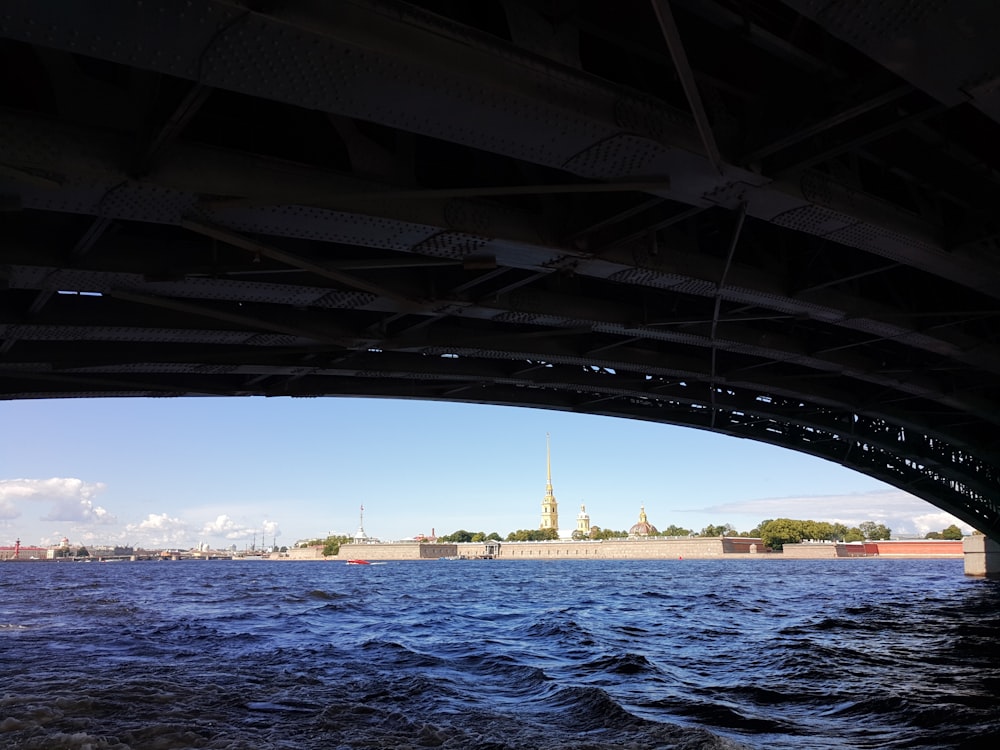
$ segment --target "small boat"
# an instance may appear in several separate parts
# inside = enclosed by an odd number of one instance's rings
[[[349,559],[347,562],[348,565],[368,565],[372,564],[369,561],[361,559]]]

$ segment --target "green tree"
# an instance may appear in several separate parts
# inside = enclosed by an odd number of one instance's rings
[[[765,545],[775,550],[781,550],[784,544],[795,544],[801,542],[805,536],[804,522],[785,518],[780,518],[765,522],[761,527],[760,537]]]
[[[601,540],[617,538],[627,538],[628,534],[626,531],[617,531],[610,529],[604,529],[598,526],[592,526],[590,532],[590,538],[596,540]]]
[[[451,534],[439,538],[439,541],[451,543],[466,543],[474,541],[473,538],[473,533],[461,528]]]
[[[76,554],[77,557],[89,557],[89,552],[86,548],[81,546],[77,551]]]
[[[698,535],[708,537],[714,537],[731,536],[735,535],[735,528],[729,523],[721,525],[707,525]]]
[[[338,535],[336,536],[328,536],[323,542],[322,555],[325,557],[339,555],[340,546],[350,541],[350,537],[342,535]]]
[[[807,520],[799,523],[803,523],[803,537],[806,539],[835,541],[843,537],[842,529],[846,531],[842,524],[832,524],[828,522]]]
[[[874,521],[864,521],[857,526],[867,540],[888,540],[891,536],[891,529],[882,524],[875,523]]]
[[[864,541],[865,537],[861,530],[857,527],[850,527],[843,536],[843,540],[846,542],[859,542]]]
[[[685,537],[691,535],[691,530],[683,528],[673,524],[660,531],[660,536]]]
[[[537,541],[556,540],[559,538],[557,529],[521,529],[508,534],[506,541]]]
[[[831,540],[844,540],[849,531],[845,524],[838,523],[831,524],[832,533]]]
[[[953,524],[942,530],[940,537],[941,539],[952,540],[961,540],[963,536],[960,528]]]

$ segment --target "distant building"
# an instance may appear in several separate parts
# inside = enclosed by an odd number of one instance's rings
[[[579,513],[577,517],[576,532],[585,539],[590,536],[590,517],[586,512],[585,505],[581,504]]]
[[[365,544],[377,541],[366,535],[363,526],[363,518],[364,508],[362,504],[360,507],[359,523],[359,527],[352,540],[356,544]]]
[[[64,551],[68,549],[68,540],[66,549],[61,547],[57,548],[36,546],[32,545],[22,545],[19,537],[13,546],[0,546],[0,561],[5,560],[29,560],[52,559],[56,557],[57,550]]]
[[[558,517],[558,508],[556,499],[553,492],[551,472],[550,441],[548,432],[546,436],[547,460],[547,479],[545,496],[542,502],[542,508],[540,528],[542,530],[550,529],[559,530]]]
[[[637,523],[632,526],[629,531],[629,538],[641,538],[658,534],[657,529],[649,522],[643,505],[640,509],[639,519]]]

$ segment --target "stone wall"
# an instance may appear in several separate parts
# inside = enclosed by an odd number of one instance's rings
[[[733,553],[726,549],[726,540],[716,537],[673,539],[660,538],[589,541],[505,542],[501,543],[497,559],[504,560],[612,559],[667,559],[690,558],[716,558]],[[470,557],[478,556],[483,550],[483,544],[460,544],[459,554]],[[749,544],[742,547],[749,553]]]
[[[781,557],[791,559],[831,559],[841,556],[838,552],[838,546],[844,546],[831,542],[807,542],[795,544],[783,544]]]
[[[953,558],[962,557],[962,541],[942,540],[880,540],[860,543],[810,542],[783,545],[782,557],[793,559],[826,559],[840,557],[869,557],[932,558],[936,557]]]
[[[348,544],[341,545],[338,555],[331,558],[336,560],[343,561],[353,559],[376,560],[404,560],[437,559],[443,557],[451,557],[460,554],[458,547],[463,545],[410,542],[394,542],[392,543]],[[473,545],[479,548],[478,554],[482,554],[483,544]]]
[[[268,559],[285,560],[321,560],[325,559],[322,554],[323,546],[319,545],[289,548],[285,553],[271,553]]]
[[[961,557],[963,553],[963,540],[897,540],[889,541],[881,540],[876,543],[877,552],[879,556],[926,557]]]
[[[646,539],[619,539],[592,541],[501,542],[497,559],[504,560],[623,559],[665,559],[743,557],[765,557],[781,559],[826,559],[854,557],[962,557],[962,541],[912,540],[870,542],[862,544],[848,544],[829,542],[808,542],[784,545],[783,553],[773,553],[757,538],[727,537],[665,538],[655,537]],[[485,552],[485,543],[467,543],[453,544],[408,542],[341,545],[339,554],[326,559],[341,561],[352,559],[379,560],[414,560],[450,557],[480,558]],[[271,558],[296,560],[323,559],[320,546],[301,549],[292,549],[278,557],[276,552]]]
[[[759,539],[708,537],[704,538],[655,538],[645,539],[627,539],[588,541],[500,542],[498,560],[604,559],[648,559],[717,558],[726,555],[753,554],[766,551]],[[369,544],[346,544],[341,546],[339,554],[333,559],[400,560],[436,559],[444,557],[480,558],[485,552],[485,543],[435,544],[411,542]]]

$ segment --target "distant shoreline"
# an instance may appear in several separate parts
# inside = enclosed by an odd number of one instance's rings
[[[174,552],[166,556],[159,553],[127,556],[104,556],[48,558],[0,557],[0,562],[35,563],[103,563],[135,561],[220,560],[327,561],[450,560],[486,559],[495,560],[586,560],[713,559],[798,560],[821,559],[964,559],[963,542],[958,540],[890,540],[864,543],[810,542],[784,545],[783,552],[774,552],[765,547],[760,539],[741,537],[712,537],[670,538],[654,538],[569,541],[463,543],[407,542],[379,542],[341,545],[338,555],[324,557],[320,545],[258,555],[245,555],[207,551],[183,553]]]

